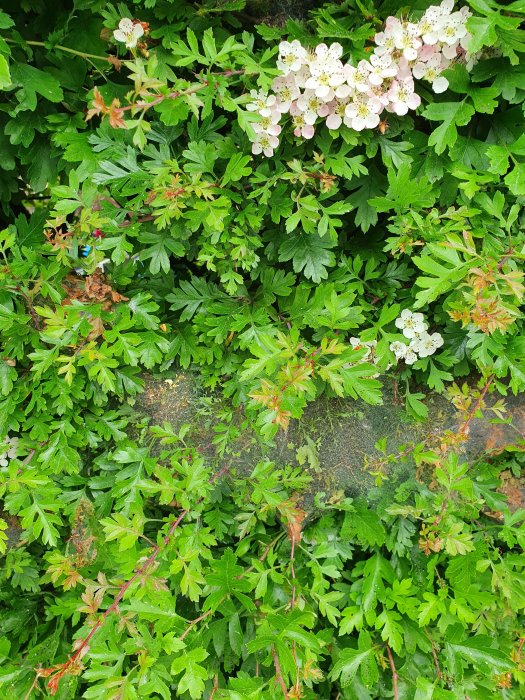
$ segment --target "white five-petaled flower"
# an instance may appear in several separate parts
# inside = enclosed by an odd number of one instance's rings
[[[415,91],[414,83],[412,79],[396,80],[393,81],[388,93],[388,95],[391,105],[391,110],[400,116],[406,115],[410,109],[415,109],[421,104],[421,97]]]
[[[118,29],[114,30],[113,35],[117,41],[125,43],[126,47],[130,49],[136,47],[138,39],[144,35],[144,28],[140,22],[134,22],[128,18],[123,18],[119,23]]]
[[[404,358],[403,358],[406,364],[409,365],[413,364],[417,361],[418,357],[417,355],[411,348],[407,347],[407,349]]]
[[[281,127],[278,123],[280,119],[281,115],[279,112],[273,112],[268,116],[261,116],[260,122],[254,122],[252,126],[256,133],[266,133],[274,136],[278,136],[281,132]]]
[[[334,130],[339,129],[342,123],[345,116],[345,110],[348,103],[346,100],[338,100],[336,99],[328,105],[330,109],[330,112],[326,118],[326,125],[330,130]]]
[[[274,79],[272,86],[273,91],[276,93],[277,100],[275,104],[275,109],[282,113],[288,112],[292,102],[300,96],[300,91],[297,85],[295,77],[292,73],[286,76],[280,76]]]
[[[306,49],[304,49],[298,40],[293,40],[292,42],[282,41],[279,46],[279,58],[277,61],[277,67],[282,71],[284,75],[288,75],[291,72],[295,72],[299,71],[306,61],[308,55]]]
[[[307,124],[314,125],[318,116],[323,117],[328,116],[330,109],[327,103],[317,96],[314,90],[309,90],[307,89],[298,99],[295,104],[297,110],[303,112],[304,119]]]
[[[316,63],[311,66],[311,74],[304,84],[306,88],[314,91],[316,96],[326,102],[332,100],[335,95],[334,89],[345,83],[345,77],[343,71],[343,65],[338,61],[329,63],[328,62]]]
[[[14,437],[7,437],[2,440],[1,446],[3,446],[3,450],[0,454],[0,466],[8,466],[10,459],[14,459],[17,455],[18,445],[18,438]]]
[[[440,74],[447,66],[448,62],[445,58],[444,61],[439,53],[435,53],[426,63],[420,62],[416,63],[412,70],[415,78],[420,79],[424,79],[432,84],[432,88],[435,93],[443,93],[448,87],[448,80]]]
[[[345,114],[344,123],[357,131],[361,131],[365,128],[373,128],[377,127],[380,121],[379,113],[383,110],[383,105],[377,97],[370,97],[366,95],[358,96],[356,95],[352,102],[348,103],[345,109]]]
[[[396,76],[398,72],[398,67],[393,61],[391,56],[387,54],[381,57],[374,54],[370,57],[370,61],[361,61],[359,64],[360,71],[364,71],[370,84],[373,86],[381,86],[385,79],[392,78]]]
[[[467,34],[466,19],[462,12],[456,12],[445,18],[440,27],[438,33],[438,40],[449,45],[455,44]]]
[[[417,58],[418,49],[423,45],[419,37],[419,31],[417,25],[408,22],[395,25],[392,30],[392,34],[395,42],[395,48],[401,51],[406,59],[410,61],[416,60]]]
[[[267,94],[261,91],[251,90],[250,94],[252,101],[245,106],[248,111],[257,112],[263,117],[270,117],[274,109],[276,109],[276,103],[277,99],[275,95]]]
[[[255,155],[262,153],[267,157],[273,156],[274,150],[279,144],[279,140],[277,136],[264,132],[256,133],[255,139],[252,143],[252,153]]]
[[[395,341],[390,344],[389,348],[394,354],[397,360],[406,358],[405,357],[408,349],[407,345],[399,341]]]
[[[444,342],[442,336],[438,333],[429,334],[426,332],[422,332],[415,337],[410,343],[409,348],[415,352],[421,357],[427,357],[433,354],[438,348],[442,346]]]
[[[428,327],[425,321],[422,313],[414,313],[408,309],[404,309],[395,321],[396,327],[402,330],[404,337],[412,339],[418,335],[426,331]]]

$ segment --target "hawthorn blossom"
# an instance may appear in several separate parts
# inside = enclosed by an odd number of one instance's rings
[[[425,321],[422,313],[414,313],[408,309],[404,309],[395,321],[396,327],[402,330],[404,337],[412,339],[417,335],[426,331],[428,327]]]
[[[378,98],[365,96],[356,97],[345,107],[345,114],[344,123],[357,131],[361,131],[365,128],[373,128],[377,127],[380,121],[379,113],[384,109],[381,102]]]
[[[307,139],[313,138],[315,131],[315,127],[306,123],[302,115],[297,115],[293,117],[294,131],[294,136],[301,137]]]
[[[276,77],[272,84],[272,90],[275,92],[277,100],[275,104],[275,109],[282,113],[288,112],[292,102],[300,96],[300,91],[296,83],[295,77],[292,75]]]
[[[299,71],[307,59],[307,52],[302,46],[298,40],[293,40],[291,43],[284,41],[279,44],[279,57],[277,61],[277,67],[282,71],[284,75],[288,75],[291,72]]]
[[[439,333],[428,334],[426,331],[417,335],[409,344],[409,349],[416,353],[421,357],[427,357],[433,354],[437,349],[443,345],[444,341],[442,337]]]
[[[447,17],[438,30],[438,40],[449,45],[457,44],[458,41],[466,36],[467,32],[466,23],[466,18],[462,12],[456,12]]]
[[[114,30],[113,35],[117,41],[125,43],[126,47],[130,49],[135,48],[140,37],[144,35],[144,28],[140,22],[134,22],[128,18],[123,18],[119,23],[118,29]]]
[[[3,450],[0,454],[0,466],[8,466],[10,459],[16,458],[18,449],[18,438],[14,437],[5,437],[0,444],[3,446]]]
[[[395,48],[402,51],[404,56],[407,60],[412,61],[417,59],[418,49],[423,45],[419,37],[419,30],[417,25],[409,22],[403,23],[400,22],[393,27],[392,31],[392,35],[394,39]]]
[[[391,108],[397,115],[402,116],[407,114],[410,109],[415,109],[421,104],[421,97],[415,91],[414,83],[412,79],[406,79],[404,80],[394,80],[387,94],[391,104]]]
[[[422,79],[432,84],[432,90],[436,93],[443,93],[448,87],[448,80],[440,74],[448,66],[448,61],[442,57],[439,53],[435,53],[426,63],[420,62],[416,63],[412,69],[414,77],[418,79]]]
[[[337,61],[332,63],[324,64],[314,64],[311,68],[311,76],[305,81],[305,87],[309,90],[313,90],[316,96],[326,102],[330,101],[334,98],[335,94],[334,88],[337,88],[345,82],[345,77],[343,71],[343,66],[341,62]]]
[[[273,112],[268,116],[263,116],[259,122],[255,122],[252,124],[253,128],[256,133],[266,133],[273,136],[278,136],[281,132],[282,128],[278,123],[280,119],[281,115],[279,112]]]
[[[399,341],[395,341],[390,344],[389,348],[394,354],[397,360],[405,358],[407,353],[408,347],[407,345]]]
[[[359,70],[365,73],[369,83],[373,86],[380,86],[386,79],[395,77],[398,72],[398,67],[395,63],[390,55],[385,55],[381,57],[374,54],[370,57],[370,61],[361,61],[359,64]]]
[[[393,29],[402,23],[396,18],[392,17],[388,17],[385,23],[385,30],[376,34],[374,38],[374,43],[377,45],[373,52],[380,57],[386,54],[390,54],[394,52],[396,48],[396,42]]]
[[[252,143],[252,154],[257,155],[263,153],[267,157],[273,156],[274,150],[278,147],[279,143],[277,136],[263,132],[256,133],[254,141]]]
[[[328,104],[330,111],[326,118],[326,126],[331,130],[335,130],[339,129],[344,120],[346,105],[349,103],[345,100],[339,100],[337,99],[332,102]]]
[[[271,94],[270,95],[261,91],[251,90],[250,95],[253,101],[246,105],[246,110],[253,112],[258,112],[263,117],[270,117],[276,106],[277,99],[275,95]]]
[[[315,124],[317,117],[324,117],[328,115],[329,109],[326,102],[317,96],[314,90],[306,90],[298,99],[295,104],[296,105],[296,109],[303,113],[304,119],[306,123],[311,125]]]
[[[291,117],[295,136],[309,139],[313,137],[318,119],[325,119],[326,127],[333,131],[344,125],[356,131],[378,127],[383,109],[401,116],[421,105],[421,98],[416,89],[415,80],[427,80],[435,93],[443,93],[448,87],[448,81],[442,74],[452,60],[462,61],[470,71],[481,53],[468,53],[471,37],[466,28],[466,21],[472,15],[466,6],[454,12],[454,0],[443,0],[442,4],[429,6],[419,21],[415,22],[390,16],[386,19],[383,31],[375,34],[373,51],[368,60],[361,60],[357,66],[342,61],[343,49],[340,43],[322,44],[307,49],[297,40],[280,42],[277,65],[282,74],[274,79],[270,95],[252,90],[248,110],[259,114],[259,121],[253,124],[257,137],[253,147],[259,152],[273,151],[276,138],[281,133],[280,116],[288,113]]]
[[[403,359],[407,365],[411,365],[415,363],[417,361],[418,357],[416,353],[410,348],[407,348],[406,353]]]

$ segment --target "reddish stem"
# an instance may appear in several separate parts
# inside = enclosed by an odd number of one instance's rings
[[[283,678],[278,656],[274,647],[272,653],[276,674],[276,679],[280,686],[282,690],[285,699],[289,700],[289,695]]]
[[[388,644],[386,644],[386,649],[392,674],[393,680],[393,694],[394,700],[399,700],[398,683],[398,677],[391,650]]]

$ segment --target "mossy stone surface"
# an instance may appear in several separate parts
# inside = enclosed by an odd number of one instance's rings
[[[219,457],[213,443],[214,429],[222,402],[220,396],[207,394],[199,385],[198,376],[186,371],[159,377],[145,376],[145,393],[139,397],[137,407],[149,416],[152,424],[170,423],[176,429],[186,422],[192,426],[186,439],[218,466],[228,464],[239,473],[248,475],[260,459],[269,459],[279,465],[289,464],[300,466],[313,478],[305,501],[312,503],[316,493],[324,492],[327,498],[335,498],[339,495],[364,496],[371,502],[388,499],[396,486],[415,477],[415,467],[409,455],[404,459],[387,460],[384,456],[400,454],[414,443],[437,441],[445,430],[458,430],[458,419],[454,406],[438,395],[428,396],[429,420],[422,422],[410,422],[392,390],[385,388],[383,406],[370,406],[360,401],[322,397],[308,406],[301,420],[291,422],[287,431],[279,431],[272,444],[263,444],[253,431],[245,431],[231,444],[227,454]],[[492,424],[488,415],[483,419],[473,419],[469,425],[469,438],[460,446],[463,458],[474,459],[486,452],[493,452],[525,439],[525,407],[522,400],[518,398],[508,400],[508,408],[513,420],[512,424]],[[377,471],[383,475],[377,480]],[[239,424],[243,416],[239,413]]]

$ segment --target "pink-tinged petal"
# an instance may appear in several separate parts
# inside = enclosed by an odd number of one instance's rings
[[[262,151],[262,147],[260,143],[259,142],[255,142],[253,143],[252,144],[252,154],[257,155],[259,155]]]
[[[306,124],[302,129],[302,136],[307,139],[311,139],[314,135],[315,131],[315,129],[312,125]]]
[[[381,100],[376,97],[373,97],[368,100],[367,105],[368,109],[372,112],[376,114],[380,113],[382,111],[383,107]]]
[[[421,79],[424,75],[426,73],[427,67],[424,63],[418,62],[420,63],[416,63],[412,70],[413,76],[417,79]]]
[[[434,57],[438,56],[439,60],[439,54],[436,54],[436,50],[435,46],[431,45],[427,45],[420,48],[418,53],[418,57],[419,61],[427,62]]]
[[[326,123],[327,127],[331,130],[335,130],[339,129],[342,123],[342,118],[337,114],[329,114],[326,119]]]
[[[284,102],[279,101],[277,104],[277,108],[280,113],[282,114],[287,113],[290,109],[291,105],[291,101],[282,101]]]
[[[274,152],[272,148],[268,147],[269,148],[265,148],[263,152],[266,157],[272,157]]]
[[[329,103],[325,103],[318,108],[317,112],[319,116],[320,117],[325,117],[329,114],[331,110],[330,105]]]
[[[407,97],[406,102],[409,108],[411,109],[415,109],[420,106],[421,102],[421,97],[417,93],[413,93]]]
[[[394,102],[393,107],[394,111],[397,115],[402,116],[406,115],[408,112],[408,105],[403,102]]]
[[[452,59],[456,58],[457,54],[457,49],[458,45],[455,41],[455,43],[451,45],[447,45],[443,46],[442,51],[443,55],[448,59],[452,60]]]

